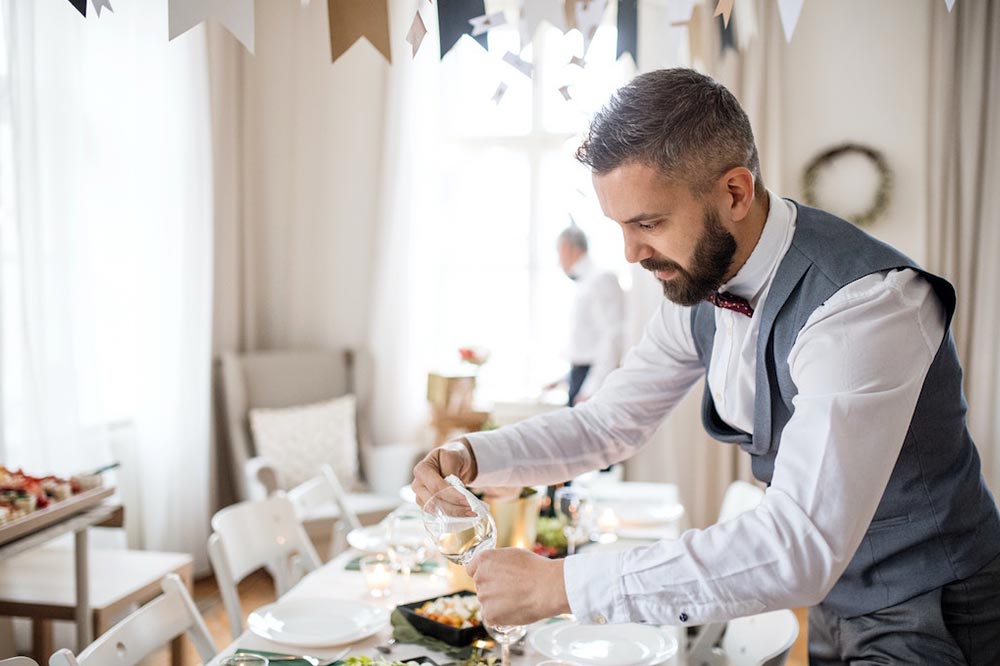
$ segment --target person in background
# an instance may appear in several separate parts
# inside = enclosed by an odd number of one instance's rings
[[[568,377],[568,405],[572,406],[585,400],[595,393],[609,373],[617,368],[620,362],[624,313],[623,293],[614,274],[597,266],[589,256],[587,236],[574,223],[558,234],[557,249],[560,265],[565,274],[576,283],[576,293],[571,315],[569,349],[571,368]],[[556,388],[560,381],[547,385],[546,389]]]

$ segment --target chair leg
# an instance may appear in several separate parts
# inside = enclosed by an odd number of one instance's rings
[[[52,620],[44,618],[32,618],[32,649],[35,660],[42,664],[46,664],[53,651],[53,643]]]
[[[186,662],[183,635],[180,635],[173,639],[170,644],[170,650],[171,666],[185,666]]]

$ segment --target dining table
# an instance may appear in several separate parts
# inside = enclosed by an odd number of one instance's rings
[[[281,598],[278,602],[311,599],[331,599],[360,601],[379,605],[390,611],[398,605],[450,594],[467,588],[468,579],[453,567],[440,566],[429,573],[395,574],[389,596],[379,599],[372,598],[360,571],[348,569],[348,564],[363,554],[357,550],[349,549],[316,570],[306,575]],[[270,641],[247,629],[206,666],[218,666],[225,657],[236,652],[262,651],[285,654],[305,654],[319,658],[321,665],[338,658],[365,656],[402,661],[425,656],[441,666],[460,663],[455,658],[420,645],[400,642],[391,643],[393,630],[390,624],[371,636],[349,645],[330,646],[321,648],[297,648]],[[551,658],[532,648],[532,635],[555,620],[544,619],[528,627],[526,637],[517,644],[511,659],[511,666],[535,666]],[[678,642],[679,648],[674,656],[661,663],[667,666],[686,666],[685,649],[686,630],[682,627],[664,627]],[[591,544],[593,548],[623,548],[642,543],[620,540],[611,544]],[[499,662],[499,646],[493,653]],[[389,653],[384,654],[378,650],[380,646]]]

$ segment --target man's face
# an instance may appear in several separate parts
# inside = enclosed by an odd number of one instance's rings
[[[670,180],[653,167],[629,162],[608,173],[594,175],[593,183],[605,215],[619,223],[623,232],[626,258],[630,263],[638,263],[652,272],[661,283],[665,296],[673,302],[683,305],[693,305],[705,299],[724,282],[737,248],[737,243],[707,196],[704,201],[697,200],[686,184]]]

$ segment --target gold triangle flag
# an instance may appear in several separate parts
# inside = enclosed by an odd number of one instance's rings
[[[724,27],[728,28],[731,14],[733,10],[734,0],[719,0],[712,18],[723,15]]]
[[[331,58],[334,62],[360,38],[365,37],[391,64],[391,58],[387,0],[328,0],[328,10],[331,50]]]

